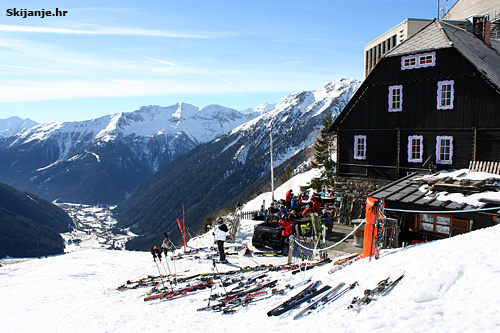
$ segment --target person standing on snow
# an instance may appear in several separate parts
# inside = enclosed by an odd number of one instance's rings
[[[167,255],[168,251],[174,252],[175,249],[173,245],[169,239],[168,235],[169,234],[165,232],[164,235],[165,235],[165,239],[164,239],[162,244],[161,247],[163,249],[165,256]]]
[[[224,250],[224,243],[226,239],[228,228],[223,222],[223,221],[222,217],[218,217],[217,220],[218,226],[217,224],[214,228],[214,232],[215,238],[216,239],[219,252],[220,262],[227,263],[227,262]]]
[[[288,241],[289,237],[292,233],[293,229],[293,223],[291,220],[290,216],[288,215],[289,216],[285,216],[277,223],[281,226],[282,230],[282,235],[280,243],[283,255],[287,255],[288,253]]]

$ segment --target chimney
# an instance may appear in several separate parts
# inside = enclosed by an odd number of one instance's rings
[[[473,30],[475,35],[482,40],[487,44],[490,45],[491,35],[491,23],[487,20],[488,19],[484,16],[478,18],[474,18],[473,23]]]

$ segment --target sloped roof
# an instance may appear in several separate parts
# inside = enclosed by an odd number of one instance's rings
[[[388,52],[382,56],[382,58],[395,57],[434,50],[449,48],[454,48],[460,53],[500,92],[500,43],[491,39],[491,47],[471,33],[461,28],[439,20],[434,20]],[[333,132],[344,120],[364,93],[370,86],[366,83],[370,81],[365,79],[361,86],[331,126],[328,132]],[[374,74],[373,70],[368,77]]]
[[[500,91],[500,54],[496,48],[488,45],[472,33],[463,29],[439,20],[435,20],[411,36],[406,40],[384,55],[384,57],[392,57],[433,50],[448,48],[454,48],[459,52],[487,79]]]
[[[450,40],[441,28],[439,21],[435,20],[415,33],[384,55],[384,57],[398,56],[415,53],[438,49],[449,48],[453,46]]]
[[[482,172],[472,172],[465,169],[449,172],[443,172],[430,175],[420,174],[416,173],[400,179],[371,193],[369,196],[379,199],[384,198],[390,208],[390,202],[395,202],[414,205],[417,205],[428,210],[472,210],[484,207],[493,203],[494,207],[500,207],[500,179],[498,175],[484,173]]]

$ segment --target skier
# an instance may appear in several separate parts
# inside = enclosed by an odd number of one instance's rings
[[[223,222],[223,221],[222,217],[218,217],[217,220],[218,226],[217,224],[214,228],[214,235],[217,242],[217,244],[219,252],[219,258],[220,262],[224,263],[228,263],[227,262],[224,250],[224,243],[226,239],[228,228]]]
[[[264,208],[264,205],[261,205],[261,207],[257,214],[255,214],[254,218],[253,216],[253,220],[260,220],[265,221],[266,217],[266,212]]]
[[[165,235],[165,239],[164,239],[162,244],[161,246],[166,256],[168,252],[169,251],[174,252],[175,249],[172,244],[170,240],[169,241],[168,233],[165,232],[164,235]]]

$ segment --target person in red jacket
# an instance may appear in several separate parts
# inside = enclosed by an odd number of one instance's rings
[[[313,212],[320,212],[321,210],[321,204],[320,200],[316,194],[311,197],[311,200],[313,204],[312,208]]]
[[[309,213],[310,215],[313,211],[312,205],[313,204],[309,203],[306,209],[302,212],[302,216],[309,216]]]
[[[285,199],[285,204],[287,209],[290,209],[291,205],[291,201],[293,197],[293,192],[291,188],[286,194]]]
[[[292,234],[293,228],[293,223],[290,218],[290,216],[286,216],[277,223],[282,227],[281,247],[283,256],[288,254],[288,239],[291,234]]]

